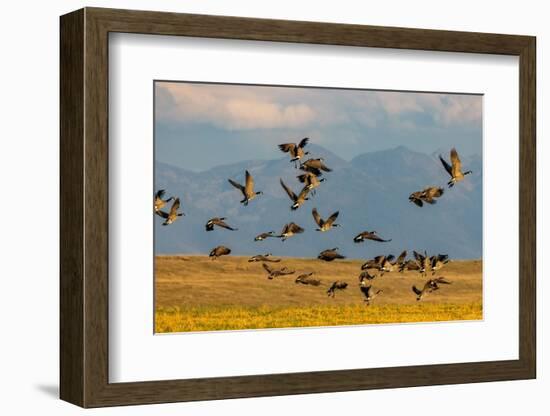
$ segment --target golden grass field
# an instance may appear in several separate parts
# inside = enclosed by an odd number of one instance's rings
[[[362,260],[338,260],[329,263],[315,259],[285,258],[279,263],[268,263],[275,268],[285,266],[297,272],[293,275],[284,276],[269,280],[261,262],[248,263],[248,257],[228,256],[213,261],[206,256],[185,255],[181,256],[157,256],[155,267],[155,333],[319,326],[462,320],[482,320],[482,260],[452,261],[434,276],[443,276],[452,281],[452,285],[443,285],[441,289],[426,295],[419,303],[411,289],[413,284],[420,288],[428,278],[422,276],[417,272],[387,273],[372,280],[373,289],[383,289],[383,293],[367,306],[359,289],[358,277]],[[297,275],[315,270],[314,277],[322,281],[321,286],[314,287],[294,283]],[[335,298],[329,298],[325,292],[334,280],[347,281],[347,290],[337,292]]]

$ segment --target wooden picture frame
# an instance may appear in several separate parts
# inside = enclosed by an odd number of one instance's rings
[[[536,377],[536,148],[535,136],[536,118],[535,65],[536,41],[534,37],[524,36],[276,20],[92,8],[86,8],[62,16],[60,20],[61,108],[61,159],[60,334],[60,395],[62,399],[83,407],[93,407],[345,391],[370,389],[527,379]],[[338,45],[508,55],[519,56],[520,184],[519,231],[520,235],[519,300],[519,359],[515,360],[298,373],[123,383],[109,383],[108,374],[108,113],[108,36],[111,32]]]

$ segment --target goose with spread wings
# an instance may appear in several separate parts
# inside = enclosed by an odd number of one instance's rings
[[[354,237],[354,241],[355,243],[359,243],[368,240],[380,242],[389,242],[393,240],[389,239],[383,239],[379,236],[378,236],[376,231],[365,231],[358,234],[358,235]]]
[[[168,213],[164,211],[160,210],[156,212],[158,215],[165,219],[165,221],[161,225],[166,226],[171,224],[175,221],[176,221],[178,217],[185,215],[183,212],[178,212],[178,211],[180,207],[180,199],[176,198],[172,204],[172,205],[169,212]]]
[[[317,176],[321,176],[325,172],[329,172],[333,171],[324,163],[324,158],[318,158],[316,159],[309,159],[301,164],[300,167],[301,170],[312,173]]]
[[[419,301],[427,294],[439,289],[441,284],[451,284],[451,282],[444,277],[438,277],[440,278],[432,279],[428,280],[424,285],[422,289],[418,289],[414,284],[412,287],[412,291],[417,295],[416,300]]]
[[[368,307],[372,301],[384,291],[380,289],[375,292],[374,293],[374,289],[372,289],[372,285],[369,285],[362,283],[360,285],[360,290],[364,296],[364,301]]]
[[[290,275],[295,273],[295,271],[291,270],[287,270],[289,269],[285,267],[278,269],[273,269],[266,264],[267,263],[262,263],[262,265],[264,269],[268,274],[268,279],[272,280],[273,278],[286,275]]]
[[[293,203],[291,206],[291,209],[294,210],[298,209],[305,201],[309,199],[308,197],[309,189],[306,187],[303,188],[297,196],[280,178],[280,183],[283,188]]]
[[[229,183],[237,189],[240,190],[244,198],[240,202],[247,206],[249,202],[257,196],[263,194],[263,191],[254,192],[254,180],[252,176],[247,169],[245,172],[245,184],[244,186],[238,183],[231,179],[228,179]]]
[[[329,262],[333,261],[337,259],[345,259],[346,257],[337,252],[338,248],[339,247],[335,247],[335,248],[325,250],[320,253],[317,258],[320,260],[323,260]]]
[[[334,298],[335,296],[335,292],[338,290],[344,290],[348,287],[348,283],[346,282],[340,281],[336,281],[331,284],[331,285],[327,291],[327,295],[330,297]]]
[[[205,224],[206,231],[210,231],[214,230],[215,225],[216,226],[230,230],[236,231],[237,229],[230,226],[225,222],[226,218],[224,217],[214,217],[216,218],[212,218]]]
[[[218,246],[211,250],[211,251],[209,255],[212,259],[213,260],[225,255],[229,255],[231,253],[231,249],[227,247],[223,246]]]
[[[325,220],[321,217],[316,208],[313,208],[312,213],[314,219],[318,227],[315,231],[325,232],[329,230],[333,227],[339,227],[340,225],[334,223],[337,218],[339,214],[338,210]]]
[[[259,255],[255,255],[250,258],[249,258],[248,262],[279,262],[282,260],[273,258],[271,253],[265,253],[267,254]]]
[[[443,166],[451,178],[448,183],[448,187],[453,187],[456,183],[463,180],[465,176],[472,173],[471,171],[462,172],[461,162],[457,150],[453,147],[450,152],[451,164],[450,164],[439,154],[439,158]]]
[[[283,228],[280,235],[278,237],[283,241],[297,234],[300,234],[304,232],[304,229],[298,225],[293,222],[286,224]]]
[[[285,153],[289,153],[290,157],[291,157],[290,161],[295,163],[300,160],[304,156],[309,154],[309,151],[304,151],[304,147],[308,144],[309,138],[305,137],[298,143],[289,143],[279,144],[278,146],[281,151]]]
[[[302,274],[298,276],[295,280],[296,285],[297,284],[299,283],[305,285],[318,286],[322,283],[320,279],[311,278],[314,274],[314,272],[309,272],[311,273]]]
[[[409,201],[415,204],[421,208],[425,202],[432,205],[437,202],[435,198],[438,198],[442,196],[444,192],[444,189],[440,187],[427,187],[421,191],[413,192],[409,197]]]

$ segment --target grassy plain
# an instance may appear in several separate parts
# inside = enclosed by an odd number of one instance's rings
[[[214,261],[205,256],[186,255],[182,256],[157,256],[155,263],[155,329],[156,333],[199,331],[341,325],[482,319],[482,260],[452,261],[434,276],[444,276],[453,283],[427,295],[419,303],[411,289],[413,284],[420,288],[427,279],[416,272],[393,272],[378,276],[372,281],[373,289],[382,289],[383,293],[367,306],[358,287],[361,260],[346,260],[327,263],[315,259],[285,258],[279,263],[268,263],[273,267],[286,267],[297,272],[293,275],[284,276],[269,280],[260,262],[249,262],[247,257],[227,256]],[[295,284],[296,275],[315,271],[314,277],[323,281],[319,287]],[[327,297],[326,290],[334,280],[347,281],[347,290],[337,292],[335,298]]]

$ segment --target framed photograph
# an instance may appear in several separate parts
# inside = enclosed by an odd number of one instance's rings
[[[536,377],[535,172],[535,37],[90,8],[61,16],[61,399],[85,407],[93,407],[524,379]]]

